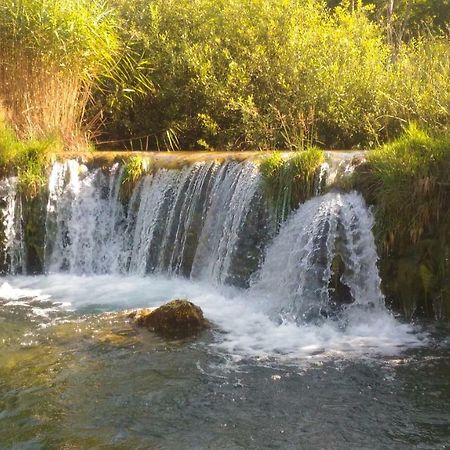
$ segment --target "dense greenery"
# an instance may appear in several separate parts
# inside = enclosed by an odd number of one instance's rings
[[[396,136],[406,121],[414,120],[436,129],[448,129],[450,96],[450,47],[447,34],[436,25],[432,35],[405,18],[421,8],[417,0],[407,12],[398,7],[395,11],[395,27],[413,27],[402,41],[397,30],[395,46],[388,40],[383,7],[362,6],[360,2],[343,2],[332,10],[320,1],[272,0],[134,0],[111,0],[120,22],[121,37],[133,49],[140,78],[108,83],[109,95],[103,90],[96,95],[97,105],[91,114],[103,113],[105,124],[103,139],[137,149],[214,148],[267,148],[298,149],[314,143],[329,147],[371,146]]]
[[[450,317],[450,138],[446,136],[436,137],[412,124],[399,139],[369,154],[367,165],[362,167],[357,174],[357,184],[376,207],[376,230],[379,246],[383,254],[382,269],[387,291],[404,310],[407,315],[412,315],[418,310],[426,315],[440,317]]]
[[[437,130],[448,130],[450,95],[450,47],[445,27],[449,13],[439,2],[418,0],[404,2],[375,0],[372,6],[366,1],[274,0],[98,0],[0,0],[0,100],[17,132],[24,137],[58,133],[70,147],[77,143],[82,130],[93,132],[102,121],[102,140],[109,146],[143,149],[277,148],[298,150],[312,144],[334,147],[372,146],[396,136],[404,123],[413,120]],[[85,111],[93,86],[95,90],[95,104]]]
[[[264,189],[277,223],[280,223],[285,220],[290,212],[313,195],[317,187],[318,180],[317,175],[321,165],[324,161],[324,157],[323,152],[315,148],[309,148],[308,150],[295,152],[285,155],[279,152],[274,152],[263,160],[260,165],[260,169],[262,176]]]
[[[92,84],[98,77],[111,69],[119,46],[119,41],[115,31],[116,24],[102,0],[0,0],[0,102],[7,113],[17,132],[23,137],[42,136],[50,133],[59,135],[70,145],[74,145],[80,137],[80,124],[89,97]]]

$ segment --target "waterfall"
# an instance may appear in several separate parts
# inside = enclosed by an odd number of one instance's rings
[[[300,321],[308,320],[321,314],[328,315],[333,303],[333,289],[329,286],[334,274],[340,277],[339,282],[347,288],[349,297],[346,302],[362,306],[378,307],[383,305],[383,296],[380,289],[380,280],[377,267],[377,254],[372,232],[373,218],[360,194],[353,192],[348,194],[332,193],[312,198],[298,208],[285,223],[267,250],[265,261],[252,287],[252,294],[267,298],[271,305],[275,305],[275,311],[280,312],[284,319]],[[333,261],[337,256],[342,260],[344,268],[341,273],[333,274]]]
[[[1,209],[3,230],[3,250],[4,260],[1,264],[6,267],[10,273],[14,274],[19,273],[25,273],[26,271],[24,264],[25,260],[25,247],[23,235],[22,218],[22,204],[21,197],[18,192],[18,181],[16,177],[9,177],[0,181],[0,200],[3,205]]]
[[[124,218],[123,208],[118,198],[121,175],[117,164],[112,167],[109,174],[104,174],[100,168],[90,171],[84,166],[72,160],[62,163],[55,163],[49,179],[49,195],[47,208],[45,256],[45,269],[49,272],[67,271],[76,274],[109,273],[118,271],[118,258],[122,245],[122,226]]]
[[[198,248],[195,255],[192,274],[193,276],[225,283],[230,275],[232,258],[238,249],[237,244],[243,225],[252,205],[259,183],[259,175],[256,167],[252,164],[241,165],[234,163],[221,167],[212,188],[211,202],[200,238]]]
[[[252,205],[256,208],[259,177],[258,169],[253,163],[229,161],[222,164],[214,162],[198,162],[178,170],[160,169],[141,178],[134,188],[128,201],[124,202],[120,197],[123,170],[117,163],[107,172],[101,169],[89,169],[76,161],[72,160],[63,163],[55,163],[49,179],[45,245],[45,272],[67,272],[75,274],[100,274],[115,273],[143,275],[154,272],[203,278],[212,281],[225,282],[233,271],[233,259],[240,251],[238,241],[242,238]]]
[[[319,173],[316,195],[293,212],[275,236],[263,191],[258,167],[254,163],[229,160],[222,163],[211,161],[198,162],[178,169],[160,168],[142,176],[125,198],[122,194],[123,165],[115,164],[108,169],[88,167],[74,160],[55,163],[49,178],[45,223],[44,272],[83,275],[103,274],[144,275],[154,273],[197,279],[219,285],[229,284],[249,288],[249,295],[267,299],[276,315],[288,320],[303,321],[333,314],[347,304],[376,307],[383,304],[377,265],[377,256],[372,230],[373,218],[361,195],[355,192],[344,194],[334,192],[318,195],[329,168],[325,163]],[[17,191],[17,179],[11,178],[1,181],[0,196],[3,202],[3,238],[5,261],[11,273],[25,272],[26,246],[23,236],[21,199]]]

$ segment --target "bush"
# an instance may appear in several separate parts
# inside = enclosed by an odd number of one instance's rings
[[[403,125],[411,119],[436,129],[444,129],[449,123],[448,87],[450,46],[445,38],[420,38],[403,45],[392,55],[390,46],[385,42],[385,30],[369,19],[371,8],[359,6],[352,11],[342,6],[329,10],[321,1],[239,0],[139,0],[132,2],[112,0],[122,24],[120,32],[135,56],[136,78],[128,77],[127,84],[109,82],[109,94],[96,93],[97,106],[92,115],[102,110],[106,119],[105,139],[131,140],[130,145],[136,149],[217,148],[300,149],[315,143],[330,147],[372,146],[396,136]],[[129,61],[124,60],[123,71],[128,73]]]

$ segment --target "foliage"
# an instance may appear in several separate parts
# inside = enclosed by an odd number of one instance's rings
[[[316,176],[317,172],[324,160],[323,152],[315,148],[310,148],[306,150],[294,152],[286,155],[279,152],[274,152],[263,160],[260,165],[260,170],[263,180],[263,185],[270,205],[274,213],[277,223],[281,223],[293,209],[313,195],[316,187]]]
[[[396,136],[404,123],[411,119],[439,130],[447,127],[449,120],[449,44],[445,37],[419,37],[397,47],[394,58],[383,27],[373,20],[374,9],[355,1],[353,10],[346,1],[331,10],[318,0],[299,2],[295,0],[137,0],[133,2],[113,0],[111,4],[121,22],[120,34],[135,56],[135,79],[130,66],[126,84],[108,80],[106,94],[104,89],[96,94],[96,107],[89,112],[94,116],[102,114],[105,121],[103,138],[110,145],[113,140],[136,149],[256,148],[297,150],[316,143],[331,147],[371,146]]]
[[[72,144],[79,137],[81,120],[89,95],[91,84],[98,76],[111,68],[119,45],[115,31],[115,23],[104,3],[99,0],[0,0],[0,40],[2,44],[0,50],[0,101],[7,111],[16,130],[22,137],[41,136],[56,133]]]
[[[399,139],[370,153],[368,159],[368,171],[362,176],[366,179],[360,184],[375,204],[377,237],[384,254],[383,270],[388,281],[388,288],[400,301],[407,313],[412,314],[417,307],[429,315],[433,314],[437,317],[450,317],[450,138],[446,136],[435,136],[412,124]]]
[[[386,97],[385,117],[382,122],[389,138],[395,136],[400,124],[416,122],[429,129],[448,132],[450,121],[450,53],[449,36],[437,37],[418,38],[400,46],[395,64],[391,66],[388,76],[389,89],[383,93]]]

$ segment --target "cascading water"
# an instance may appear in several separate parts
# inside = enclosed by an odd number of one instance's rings
[[[45,269],[49,272],[66,271],[79,274],[100,273],[108,273],[117,271],[117,257],[121,248],[121,236],[124,211],[118,198],[121,177],[119,167],[115,164],[108,175],[104,174],[100,168],[89,172],[85,166],[71,160],[64,163],[55,163],[49,181],[49,195],[47,207],[45,250]]]
[[[211,196],[211,202],[200,238],[198,248],[195,255],[192,273],[194,277],[198,277],[208,280],[216,280],[222,283],[226,282],[230,273],[232,259],[237,249],[238,240],[244,222],[251,208],[259,183],[259,175],[256,167],[252,164],[232,164],[229,168],[226,164],[220,169],[213,186]]]
[[[101,311],[121,308],[156,306],[172,298],[188,297],[203,308],[205,315],[225,331],[215,345],[228,354],[237,356],[302,358],[314,352],[323,353],[324,349],[351,352],[382,347],[388,353],[401,342],[411,342],[408,328],[397,323],[385,308],[376,264],[377,258],[372,232],[373,218],[359,193],[317,195],[303,204],[278,228],[266,203],[258,167],[254,162],[228,160],[222,163],[211,161],[198,162],[178,169],[159,169],[143,175],[131,190],[123,191],[123,166],[116,164],[109,169],[89,168],[79,162],[71,160],[55,164],[49,178],[45,218],[45,234],[42,266],[45,275],[38,277],[13,277],[9,280],[11,289],[26,288],[27,295],[35,289],[38,297],[49,296],[59,304],[70,303],[76,310],[95,306]],[[22,231],[22,208],[15,181],[6,179],[2,183],[4,244],[10,273],[25,272],[27,253]],[[325,180],[327,168],[324,164],[317,181],[318,190]],[[348,340],[357,343],[349,349]]]
[[[264,207],[259,199],[261,182],[257,166],[252,163],[230,161],[220,164],[213,162],[199,162],[178,170],[160,169],[141,178],[131,193],[127,202],[122,201],[120,193],[123,168],[116,163],[109,171],[88,168],[73,159],[62,163],[55,163],[49,179],[45,244],[45,271],[49,273],[68,272],[74,274],[132,274],[142,276],[149,273],[179,274],[209,282],[225,284],[233,281],[232,275],[238,265],[250,265],[251,256],[262,237],[255,238],[257,227],[264,233],[267,222],[248,224]],[[255,275],[251,291],[269,297],[271,304],[277,299],[283,316],[301,320],[318,311],[327,314],[326,310],[333,301],[330,282],[333,275],[337,276],[355,304],[382,304],[382,297],[376,264],[377,256],[371,229],[374,222],[360,194],[329,193],[323,196],[317,196],[300,206],[283,226],[268,249],[262,269]],[[17,271],[23,260],[23,240],[21,236],[20,203],[15,179],[3,180],[5,247],[12,273]],[[333,260],[339,256],[345,269],[342,274],[333,274]],[[319,184],[328,169],[325,165],[320,171]],[[245,248],[245,240],[255,244],[252,249]]]
[[[348,194],[332,193],[315,197],[299,207],[282,227],[278,235],[268,249],[264,264],[252,288],[253,293],[267,297],[271,305],[276,303],[276,309],[285,318],[297,321],[307,320],[319,314],[328,315],[330,306],[334,305],[333,292],[330,283],[333,275],[337,275],[340,282],[348,288],[348,298],[342,301],[359,305],[369,305],[373,307],[383,307],[383,296],[380,289],[380,280],[376,264],[377,254],[372,232],[373,218],[360,194],[353,192]],[[342,274],[333,273],[333,262],[335,258],[341,258],[344,268]]]
[[[9,177],[0,181],[0,200],[3,204],[1,211],[3,227],[3,250],[4,258],[3,265],[7,266],[10,274],[25,273],[24,260],[25,262],[25,248],[23,236],[22,219],[22,201],[17,189],[18,181],[16,177]]]
[[[231,262],[234,254],[238,251],[237,244],[259,185],[259,176],[256,166],[251,163],[228,162],[221,165],[214,162],[197,163],[179,170],[161,169],[142,178],[135,187],[126,206],[120,199],[121,169],[115,164],[107,175],[101,169],[89,170],[75,161],[55,164],[49,180],[49,195],[47,208],[45,266],[47,272],[67,272],[75,274],[94,274],[117,273],[143,275],[154,272],[186,275],[224,282],[233,270]]]

